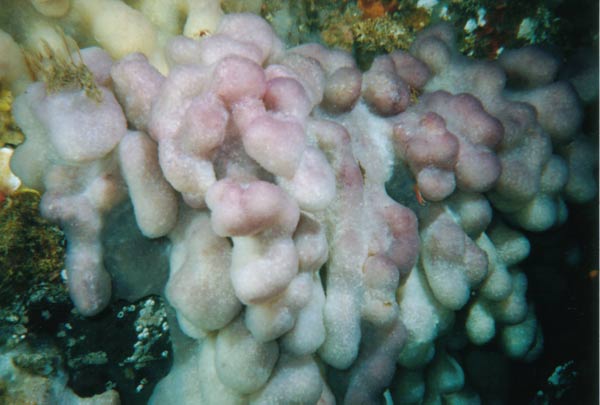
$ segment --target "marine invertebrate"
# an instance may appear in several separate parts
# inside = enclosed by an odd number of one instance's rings
[[[77,44],[70,45],[63,32],[59,32],[64,48],[59,50],[54,49],[46,41],[42,40],[41,46],[42,50],[38,51],[24,51],[25,61],[29,70],[32,79],[44,82],[49,93],[54,93],[66,89],[75,88],[84,90],[86,96],[98,102],[101,102],[102,94],[98,89],[93,74],[84,63]]]
[[[11,145],[16,146],[20,144],[24,141],[24,137],[14,122],[14,119],[12,113],[12,107],[13,97],[11,91],[0,86],[0,148],[1,148],[8,144]]]
[[[451,27],[439,24],[420,32],[409,48],[377,56],[364,74],[349,53],[310,43],[287,49],[264,20],[252,14],[229,14],[218,20],[211,35],[195,39],[176,35],[165,41],[134,42],[145,51],[126,55],[106,37],[103,48],[82,49],[81,58],[90,68],[103,99],[90,101],[81,89],[67,88],[52,94],[40,83],[34,83],[15,101],[15,118],[29,138],[16,152],[12,165],[25,182],[43,190],[42,214],[63,226],[69,242],[66,265],[70,292],[77,309],[86,316],[100,313],[111,297],[111,285],[103,265],[102,233],[107,215],[125,199],[131,200],[137,225],[145,237],[170,239],[170,274],[164,291],[176,314],[172,322],[175,359],[171,373],[156,387],[151,402],[206,403],[334,403],[381,403],[387,387],[396,401],[406,403],[478,396],[465,385],[464,370],[475,364],[458,359],[453,350],[461,344],[445,338],[453,333],[478,346],[497,338],[498,347],[510,357],[532,359],[541,351],[542,337],[533,308],[526,300],[526,278],[516,265],[529,254],[529,245],[522,233],[505,225],[499,216],[527,229],[543,230],[564,219],[564,190],[570,166],[554,149],[574,141],[582,118],[575,90],[548,71],[547,54],[525,49],[494,64],[470,60],[459,54]],[[414,182],[429,203],[422,207],[413,195]],[[506,76],[527,84],[524,88],[511,88]],[[133,9],[121,13],[143,26]],[[411,104],[411,90],[422,93],[417,102]],[[571,172],[577,179],[586,170]],[[127,279],[126,271],[114,279]]]
[[[372,18],[381,17],[388,13],[392,12],[398,5],[396,0],[387,1],[371,0],[358,0],[357,5],[361,11],[364,17],[368,18]]]
[[[428,24],[430,17],[423,9],[404,4],[399,6],[393,2],[384,6],[380,2],[376,1],[368,3],[375,7],[372,12],[370,8],[361,8],[361,2],[357,5],[348,4],[343,11],[334,10],[323,19],[322,26],[320,30],[322,39],[327,45],[351,51],[355,54],[361,67],[367,68],[376,53],[391,52],[397,49],[407,49],[414,38],[415,33]]]

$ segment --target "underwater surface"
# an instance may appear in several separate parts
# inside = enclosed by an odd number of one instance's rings
[[[0,0],[0,404],[385,404],[441,403],[456,404],[598,404],[598,338],[598,1],[382,0],[282,1],[260,0]]]

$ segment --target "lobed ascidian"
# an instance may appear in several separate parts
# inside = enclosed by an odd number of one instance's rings
[[[105,267],[107,214],[123,204],[132,204],[138,229],[146,238],[169,238],[169,276],[163,291],[176,316],[170,318],[175,357],[171,373],[156,386],[150,403],[209,404],[337,403],[383,403],[386,389],[397,404],[446,401],[476,403],[481,399],[465,379],[466,363],[454,357],[453,352],[467,344],[482,345],[494,339],[509,357],[531,359],[542,351],[542,334],[526,296],[527,280],[517,264],[529,255],[529,242],[517,229],[543,231],[567,218],[564,197],[580,202],[595,197],[594,156],[584,154],[586,139],[579,133],[583,114],[576,87],[566,81],[554,81],[561,63],[535,46],[506,52],[495,63],[462,57],[456,48],[452,27],[442,24],[423,29],[407,51],[399,50],[376,57],[368,70],[362,73],[349,53],[310,43],[287,49],[266,22],[256,15],[201,12],[191,7],[183,37],[166,33],[148,1],[143,14],[117,1],[102,0],[106,8],[81,0],[72,6],[90,19],[83,35],[92,35],[100,45],[75,51],[67,64],[90,71],[96,83],[49,89],[48,83],[11,80],[17,94],[12,115],[27,138],[10,159],[12,172],[25,184],[42,192],[41,214],[62,227],[68,240],[65,263],[69,292],[78,312],[91,316],[100,313],[111,299],[114,282]],[[121,37],[109,29],[108,14],[131,24]],[[112,269],[114,281],[127,283],[129,268]],[[142,291],[150,281],[137,279],[129,287]],[[14,49],[15,42],[6,34],[3,47]]]

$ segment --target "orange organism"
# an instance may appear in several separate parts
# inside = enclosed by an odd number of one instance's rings
[[[427,202],[422,195],[419,189],[418,184],[415,183],[413,186],[413,191],[415,192],[415,196],[420,206],[426,206],[427,204]]]
[[[387,1],[385,0],[358,0],[357,4],[359,8],[362,12],[364,18],[374,18],[381,17],[390,12],[394,10],[398,5],[396,0]]]

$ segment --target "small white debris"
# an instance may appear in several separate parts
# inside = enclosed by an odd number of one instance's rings
[[[464,31],[468,33],[472,33],[477,27],[478,26],[476,20],[472,18],[466,22],[466,23],[464,27]]]
[[[449,17],[448,12],[448,7],[445,5],[440,9],[439,16],[441,19],[445,19]]]
[[[484,8],[480,8],[477,12],[477,22],[478,26],[482,27],[486,25],[487,22],[485,18],[486,14],[486,10]]]
[[[535,29],[537,28],[537,24],[532,18],[526,17],[528,18],[523,19],[521,23],[517,34],[517,38],[527,40],[531,42],[535,40]]]
[[[10,169],[10,160],[14,150],[8,147],[2,147],[0,150],[0,193],[10,195],[20,187],[21,183],[20,179],[15,175],[14,175]]]
[[[429,10],[429,11],[435,7],[439,2],[439,0],[419,0],[417,3],[417,7],[420,7]]]
[[[552,375],[548,379],[548,384],[555,386],[560,386],[564,384],[568,378],[576,375],[577,373],[571,370],[570,370],[574,365],[574,361],[570,360],[564,364],[556,367]]]

